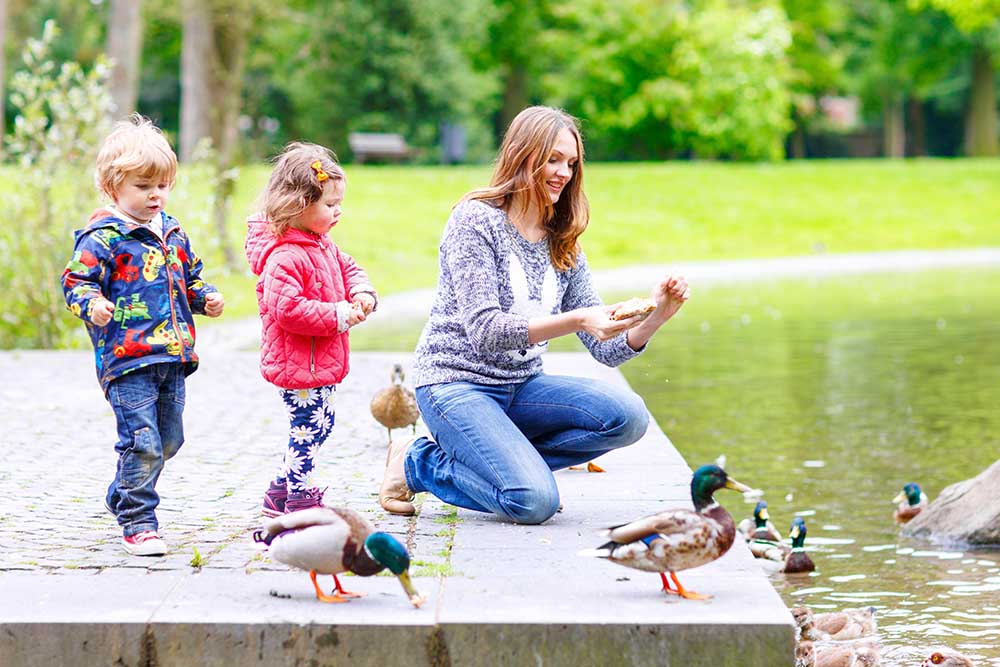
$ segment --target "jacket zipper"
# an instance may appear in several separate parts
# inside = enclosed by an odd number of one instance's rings
[[[164,269],[167,275],[168,287],[168,300],[170,304],[172,325],[176,336],[180,346],[180,360],[185,362],[184,348],[185,344],[179,327],[177,321],[175,307],[173,299],[173,283],[169,263],[169,252],[167,244],[167,237],[176,229],[165,231],[163,239],[158,239],[164,253]]]
[[[314,378],[316,378],[315,363],[315,356],[316,338],[312,336],[311,340],[310,359],[310,371]]]

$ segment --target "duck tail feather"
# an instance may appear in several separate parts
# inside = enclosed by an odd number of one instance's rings
[[[618,546],[615,542],[611,541],[597,548],[585,549],[578,552],[578,555],[587,557],[606,558],[610,558],[615,547]]]

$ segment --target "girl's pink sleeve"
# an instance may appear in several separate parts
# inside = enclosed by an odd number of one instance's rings
[[[337,250],[339,262],[342,270],[349,299],[353,299],[358,293],[369,293],[376,301],[376,309],[377,307],[378,297],[375,289],[370,282],[367,274],[349,254],[345,253],[338,248]]]

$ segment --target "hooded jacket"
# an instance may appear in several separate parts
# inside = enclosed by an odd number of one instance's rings
[[[264,379],[279,387],[287,389],[304,389],[340,383],[349,371],[348,319],[352,300],[358,293],[368,293],[377,298],[366,273],[350,256],[342,252],[328,236],[291,228],[278,238],[273,234],[266,220],[253,216],[247,221],[246,254],[253,273],[258,276],[256,291],[262,327],[260,368]]]
[[[198,358],[193,349],[196,336],[193,313],[204,314],[205,296],[218,290],[201,280],[202,261],[192,250],[189,239],[175,218],[160,212],[163,229],[162,239],[146,226],[120,218],[112,209],[98,208],[91,216],[86,227],[75,231],[74,255],[60,276],[68,309],[84,321],[95,350],[97,376],[105,393],[113,380],[134,369],[156,363],[184,363],[186,375],[197,369]],[[102,296],[115,305],[112,320],[101,328],[92,321],[94,299]]]

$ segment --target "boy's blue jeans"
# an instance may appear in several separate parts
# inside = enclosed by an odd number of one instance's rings
[[[114,512],[125,537],[159,528],[155,513],[159,500],[155,486],[165,461],[175,455],[183,443],[182,415],[185,401],[185,379],[184,366],[180,363],[158,363],[125,374],[110,383],[107,397],[117,420],[118,441],[115,448],[119,456],[116,475],[108,489],[106,500],[108,505]]]
[[[444,383],[419,387],[416,392],[420,412],[434,439],[418,438],[408,449],[404,464],[407,484],[413,492],[427,491],[450,504],[474,510],[494,513],[518,523],[535,524],[545,521],[559,509],[559,493],[552,471],[586,462],[612,450],[637,442],[646,431],[649,415],[641,398],[631,391],[589,379],[539,374],[521,383],[494,386],[463,382]]]

